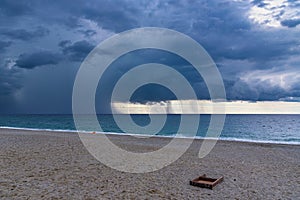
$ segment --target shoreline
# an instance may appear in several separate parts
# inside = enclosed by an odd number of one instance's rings
[[[283,141],[263,140],[253,140],[249,139],[229,138],[210,138],[206,138],[197,136],[193,138],[181,136],[177,136],[177,138],[183,139],[202,140],[212,140],[223,141],[234,142],[249,143],[260,144],[289,145],[293,145],[300,146],[300,142],[293,142],[295,141],[289,142]],[[77,134],[79,132],[88,134],[92,132],[90,131],[83,131],[73,130],[53,129],[42,129],[30,128],[10,127],[0,126],[0,131],[3,130],[15,130],[26,131],[43,132],[64,133],[75,133]],[[96,132],[96,134],[114,135],[121,136],[127,136],[150,137],[150,136],[154,138],[174,138],[174,135],[167,136],[161,135],[151,135],[135,134],[127,133],[107,132]]]

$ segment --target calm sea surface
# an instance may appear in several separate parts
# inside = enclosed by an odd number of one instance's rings
[[[300,115],[227,115],[224,127],[222,132],[220,138],[226,140],[231,140],[250,141],[272,143],[277,143],[300,144]],[[70,131],[76,131],[72,115],[0,115],[0,127],[9,127],[13,128],[51,130]],[[162,129],[156,133],[156,135],[167,136],[173,136],[178,132],[178,128],[181,121],[181,115],[167,115],[167,119],[165,123],[163,123]],[[124,131],[121,130],[116,123],[112,115],[98,115],[98,120],[104,132],[124,134]],[[210,115],[200,115],[199,127],[196,136],[200,138],[205,137],[211,117]],[[142,127],[148,125],[151,121],[148,115],[131,115],[132,120],[138,125]],[[98,129],[89,123],[89,117],[85,116],[86,125],[84,131],[97,131]],[[135,134],[141,134],[141,132],[137,132],[135,127],[130,128],[125,133]],[[180,132],[180,135],[185,136],[189,133]],[[190,132],[187,129],[186,132]]]

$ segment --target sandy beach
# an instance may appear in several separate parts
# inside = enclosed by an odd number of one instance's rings
[[[120,172],[107,167],[92,157],[84,147],[76,133],[27,131],[0,129],[0,199],[299,199],[300,193],[300,145],[258,144],[241,142],[219,141],[211,153],[203,159],[199,159],[197,155],[202,140],[195,140],[192,146],[182,157],[172,164],[158,171],[144,174],[135,174]],[[168,142],[168,138],[152,138],[142,143],[136,142],[137,139],[129,136],[115,136],[110,136],[114,142],[123,148],[133,149],[137,151],[154,150]],[[213,177],[224,176],[224,181],[212,190],[190,186],[189,181],[203,174]]]

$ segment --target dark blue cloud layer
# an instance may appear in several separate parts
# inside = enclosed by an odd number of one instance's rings
[[[47,51],[40,51],[42,52],[38,52],[30,54],[21,54],[16,61],[16,63],[15,65],[20,68],[31,69],[35,68],[36,67],[47,65],[54,65],[59,63],[59,62],[62,58],[60,54],[55,53]]]
[[[300,18],[298,19],[292,19],[281,21],[281,23],[284,27],[285,26],[292,28],[295,27],[300,24]]]
[[[49,30],[43,27],[40,27],[40,26],[36,28],[37,29],[33,31],[29,31],[24,29],[4,29],[0,30],[0,34],[5,36],[13,40],[14,39],[24,40],[26,41],[31,40],[36,38],[46,36],[48,33],[49,35]]]
[[[12,42],[10,41],[0,41],[0,54],[2,52],[12,44]]]
[[[285,12],[281,12],[274,16],[283,27],[273,28],[257,24],[250,19],[247,14],[251,7],[268,8],[271,3],[263,0],[245,1],[233,1],[229,0],[215,1],[208,0],[192,1],[148,1],[118,0],[114,1],[82,0],[67,1],[63,0],[57,2],[49,1],[32,1],[22,0],[18,1],[2,0],[0,10],[0,89],[1,93],[0,112],[4,110],[1,106],[9,104],[12,109],[17,103],[16,93],[32,87],[30,95],[35,96],[39,82],[34,87],[29,85],[28,80],[22,78],[31,73],[36,77],[44,75],[50,64],[54,69],[65,65],[72,75],[67,85],[71,85],[80,63],[91,50],[104,38],[103,32],[117,33],[133,28],[152,26],[170,28],[185,33],[200,43],[208,52],[216,62],[223,76],[228,99],[233,100],[262,100],[297,99],[300,95],[300,83],[290,83],[286,80],[288,86],[284,87],[269,80],[259,80],[260,84],[243,80],[244,76],[252,72],[259,71],[266,73],[270,70],[282,72],[283,76],[286,70],[298,73],[300,64],[299,15],[290,19],[283,19]],[[172,66],[188,77],[193,87],[198,88],[198,96],[205,99],[209,98],[205,84],[188,64],[173,55],[148,51],[129,55],[116,64],[108,74],[107,83],[102,92],[103,96],[109,97],[113,78],[120,77],[124,70],[124,66],[133,66],[138,63],[145,63],[149,61],[155,61]],[[156,86],[148,86],[139,90],[133,97],[133,101],[161,100],[174,99],[173,95],[164,89]],[[299,8],[299,2],[292,0],[287,0],[282,9]],[[70,94],[65,101],[66,105],[57,105],[58,108],[65,107],[70,107]],[[71,94],[71,89],[69,87],[60,93]],[[61,74],[53,75],[53,81],[63,81],[57,78]],[[49,85],[49,91],[52,84],[50,80],[43,85]],[[51,108],[56,106],[53,102],[49,102]],[[23,73],[28,69],[32,70],[27,73]],[[59,90],[63,88],[51,88]],[[23,93],[25,99],[27,93]],[[83,24],[83,20],[88,24]]]
[[[87,54],[96,46],[92,44],[85,40],[79,41],[72,43],[68,40],[64,40],[59,43],[59,45],[62,49],[62,51],[64,54],[64,55],[68,56],[71,61],[83,61],[83,60],[87,55]]]
[[[1,5],[0,10],[2,14],[3,18],[5,16],[12,17],[25,15],[29,14],[32,10],[31,3],[27,1],[21,1],[23,0],[17,1],[5,0],[1,0]]]

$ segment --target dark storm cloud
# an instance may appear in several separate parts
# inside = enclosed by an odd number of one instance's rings
[[[62,0],[58,2],[46,1],[39,1],[31,2],[30,8],[31,12],[29,13],[48,23],[64,25],[69,28],[72,29],[80,27],[80,19],[88,19],[93,21],[97,23],[102,28],[116,32],[124,31],[141,25],[138,18],[136,18],[138,13],[142,13],[141,7],[137,6],[136,1],[125,1],[121,0],[109,1],[103,1],[93,0],[89,1],[81,0],[75,0],[71,3],[66,0]],[[25,2],[24,5],[20,5],[20,10],[22,9],[25,13],[27,6]],[[11,9],[7,8],[3,8],[10,13]],[[51,15],[47,15],[46,13],[51,13]],[[43,8],[43,12],[39,11]]]
[[[0,39],[0,52],[2,52],[8,47],[13,43],[9,41],[1,41]]]
[[[243,7],[238,7],[238,4],[222,2],[216,3],[216,1],[207,2],[206,3],[204,8],[202,8],[202,12],[191,14],[188,17],[193,20],[192,29],[187,33],[200,42],[215,60],[218,61],[223,58],[237,60],[252,60],[258,63],[264,61],[268,61],[274,59],[283,58],[292,54],[298,54],[300,51],[290,48],[300,41],[293,36],[289,38],[289,33],[285,31],[280,32],[278,31],[264,31],[253,28],[253,25],[249,19],[243,13]],[[177,23],[184,24],[184,20],[187,16]],[[258,64],[257,67],[269,67],[264,64],[264,66]],[[264,1],[255,1],[256,4]],[[190,13],[193,13],[194,9],[190,8],[191,9]],[[211,8],[218,7],[218,9],[213,9]],[[198,7],[201,7],[200,2]]]
[[[68,56],[71,61],[82,61],[95,46],[95,45],[92,44],[85,40],[79,41],[72,43],[71,42],[71,41],[66,40],[60,42],[59,45],[62,49],[63,53]]]
[[[139,24],[133,13],[138,12],[138,10],[134,8],[136,7],[129,5],[131,4],[126,4],[125,5],[123,1],[118,1],[112,2],[105,2],[100,3],[95,6],[86,6],[83,10],[82,14],[85,18],[90,19],[95,21],[101,26],[106,29],[112,30],[118,32],[127,30],[135,27]]]
[[[232,82],[229,85],[227,81],[225,81],[225,86],[227,90],[227,96],[229,96],[231,101],[232,100],[242,100],[249,101],[247,100],[256,101],[262,101],[260,100],[267,101],[275,101],[285,97],[289,94],[283,89],[277,86],[270,86],[266,87],[267,84],[268,86],[268,83],[262,84],[255,87],[253,87],[245,82],[241,80],[236,80],[238,81]]]
[[[30,31],[23,29],[4,29],[0,30],[0,34],[7,37],[11,39],[27,40],[31,40],[35,38],[46,36],[48,33],[49,35],[49,30],[43,27],[37,27],[36,30],[32,31]]]
[[[20,68],[31,69],[37,67],[45,65],[54,65],[59,63],[62,58],[60,54],[55,53],[48,51],[41,51],[43,52],[38,52],[30,54],[21,54],[16,61],[16,64],[14,64]]]
[[[59,10],[64,13],[64,19],[60,21],[56,19],[58,23],[62,23],[69,27],[73,28],[80,26],[78,20],[81,18],[89,19],[97,23],[100,27],[117,32],[124,31],[136,27],[140,25],[139,19],[136,18],[138,13],[141,13],[140,7],[137,7],[136,1],[125,1],[121,0],[109,1],[98,1],[94,0],[92,1],[76,0],[72,1],[72,4],[70,5],[69,1],[63,0],[58,4],[54,5],[50,5],[49,9]]]
[[[73,43],[69,40],[64,40],[58,43],[58,45],[59,47],[64,48],[72,44]]]
[[[256,0],[252,1],[253,4],[259,7],[263,7],[269,4],[267,3],[265,3],[264,0]]]
[[[269,67],[264,61],[283,59],[292,55],[296,55],[300,53],[299,49],[295,49],[291,48],[296,44],[300,42],[295,39],[291,39],[287,40],[283,38],[284,39],[275,39],[270,35],[266,37],[262,37],[262,34],[258,34],[252,33],[252,35],[243,34],[240,36],[236,35],[234,41],[230,44],[224,44],[229,41],[222,42],[218,45],[213,42],[209,44],[209,49],[213,53],[212,56],[217,59],[222,58],[237,60],[251,60],[258,63],[260,62],[265,64],[263,65],[265,66],[257,65],[258,68],[267,68]],[[210,45],[215,44],[215,48]],[[223,42],[224,46],[221,46]]]
[[[298,19],[293,19],[281,21],[281,25],[291,28],[295,27],[300,24],[300,18]]]
[[[16,16],[20,15],[29,14],[30,13],[32,9],[31,4],[29,1],[23,0],[14,1],[10,0],[1,0],[0,4],[1,4],[0,10],[0,14],[1,12],[3,17],[3,15],[12,16]]]

